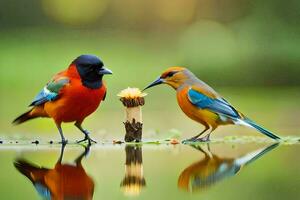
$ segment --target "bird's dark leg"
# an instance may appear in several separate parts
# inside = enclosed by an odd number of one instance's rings
[[[202,152],[202,153],[206,155],[207,153],[200,147],[202,146],[196,145],[191,145],[191,147],[195,148],[197,150]]]
[[[207,143],[207,148],[210,153],[211,153],[210,145],[211,144]]]
[[[200,142],[209,142],[210,140],[210,135],[216,128],[217,127],[212,127],[212,128],[209,133],[205,136],[201,138],[197,138],[196,140]]]
[[[88,155],[89,153],[91,144],[90,143],[86,146],[83,147],[85,148],[84,152],[77,157],[74,162],[77,164],[75,165],[80,165],[81,163],[82,158]]]
[[[195,136],[189,139],[187,139],[181,142],[184,143],[195,142],[199,142],[200,137],[199,139],[199,137],[203,134],[208,130],[209,130],[210,127],[207,125],[206,125],[204,130],[202,132]]]
[[[90,133],[86,130],[82,128],[81,123],[77,122],[76,121],[75,125],[83,134],[84,132],[85,138],[76,142],[79,143],[80,143],[84,141],[88,140],[88,143],[91,144],[91,142],[96,143],[97,143],[97,142],[89,137],[89,135]]]
[[[62,144],[61,149],[60,155],[58,159],[57,163],[61,163],[63,158],[64,151],[66,144]]]
[[[209,142],[210,140],[210,133],[204,136],[205,137],[197,138],[196,141],[203,142]]]
[[[66,140],[63,134],[62,127],[61,129],[61,124],[60,123],[56,123],[56,125],[59,131],[61,138],[61,142],[60,143],[64,145],[67,144],[68,141]]]
[[[206,151],[199,145],[191,145],[192,147],[202,152],[202,153],[206,156],[204,157],[208,159],[212,157],[211,154],[209,143],[207,143],[207,151]]]

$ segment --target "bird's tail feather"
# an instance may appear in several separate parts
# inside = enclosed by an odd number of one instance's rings
[[[31,114],[31,113],[33,109],[32,107],[32,109],[22,114],[15,119],[13,120],[12,124],[17,125],[25,122],[29,120],[38,117]]]
[[[37,180],[42,178],[47,171],[47,169],[43,168],[41,168],[38,166],[30,163],[22,159],[19,159],[14,162],[14,165],[19,172],[20,172],[28,178],[33,182]]]
[[[280,143],[276,143],[274,144],[273,144],[262,149],[257,150],[249,153],[244,156],[241,157],[235,160],[235,163],[239,165],[246,165],[254,161],[263,156],[263,155],[277,147],[279,144]]]
[[[279,140],[281,138],[277,136],[271,132],[262,127],[258,125],[254,122],[248,118],[244,118],[246,119],[242,119],[242,121],[248,124],[252,127],[259,131],[263,134],[275,140]]]

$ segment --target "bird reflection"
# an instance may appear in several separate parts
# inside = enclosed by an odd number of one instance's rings
[[[87,155],[89,151],[90,146],[85,147],[84,152],[79,155],[74,161],[74,165],[66,164],[62,164],[62,162],[65,145],[62,145],[61,152],[58,161],[53,169],[48,169],[29,162],[23,159],[17,159],[14,163],[14,165],[19,172],[25,176],[31,181],[39,195],[44,199],[60,200],[65,199],[88,200],[92,199],[94,191],[94,183],[91,177],[87,175],[81,163],[83,157]]]
[[[278,143],[250,152],[245,155],[239,157],[233,158],[223,158],[220,156],[211,153],[208,144],[208,152],[204,151],[200,146],[192,146],[203,153],[205,157],[199,161],[189,166],[182,171],[178,179],[178,187],[185,190],[189,192],[199,191],[207,188],[228,177],[234,176],[236,174],[240,171],[242,167],[252,162],[278,146]]]
[[[126,145],[125,149],[126,155],[125,172],[125,176],[122,181],[120,185],[120,186],[123,190],[124,194],[128,196],[138,196],[140,193],[142,189],[146,184],[145,179],[143,175],[143,169],[142,152],[142,148],[143,147],[139,146]]]

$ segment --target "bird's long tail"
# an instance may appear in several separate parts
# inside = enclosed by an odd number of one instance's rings
[[[32,119],[39,117],[48,117],[48,116],[43,107],[44,106],[36,106],[34,107],[28,111],[24,113],[15,119],[13,120],[12,124],[17,125],[25,122]]]
[[[263,134],[275,140],[279,140],[281,138],[277,136],[271,132],[262,127],[258,125],[254,122],[248,118],[246,118],[238,120],[243,122],[242,124],[249,126],[250,124],[250,127],[254,128]]]
[[[33,182],[37,181],[40,179],[42,179],[45,174],[48,170],[49,169],[42,168],[38,166],[28,162],[22,159],[19,159],[14,162],[14,165],[19,172],[20,172],[28,178]]]
[[[266,147],[249,153],[239,158],[234,161],[235,163],[236,164],[240,166],[242,165],[246,165],[253,162],[264,155],[269,152],[275,148],[279,145],[279,143],[275,143],[271,145]]]
[[[33,109],[32,107],[32,109],[22,114],[15,119],[13,120],[12,124],[17,125],[25,122],[31,119],[33,119],[37,117],[38,116],[35,116],[31,114]]]

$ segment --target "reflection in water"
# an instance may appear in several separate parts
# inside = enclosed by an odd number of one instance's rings
[[[143,176],[143,170],[142,151],[142,147],[140,146],[136,146],[126,145],[125,150],[126,154],[125,175],[120,185],[120,186],[123,190],[125,195],[132,196],[138,196],[140,193],[142,189],[146,185],[145,180]]]
[[[185,190],[189,192],[193,192],[197,190],[205,189],[224,179],[225,178],[233,176],[240,171],[243,166],[248,164],[253,161],[262,156],[273,149],[279,145],[277,143],[267,147],[254,151],[240,157],[234,158],[223,158],[214,154],[210,153],[209,145],[208,148],[209,152],[204,151],[201,147],[197,146],[192,146],[203,153],[205,157],[201,160],[189,166],[182,171],[179,177],[178,182],[178,187]]]
[[[62,164],[62,161],[65,145],[62,145],[61,152],[58,161],[53,169],[49,169],[38,166],[23,159],[17,159],[14,164],[18,171],[28,178],[32,183],[39,194],[43,199],[51,199],[55,200],[68,199],[77,199],[88,200],[92,199],[94,190],[94,183],[91,177],[87,175],[81,163],[83,157],[88,154],[89,150],[89,146],[85,147],[85,151],[76,158],[74,162],[75,165],[66,164]]]

